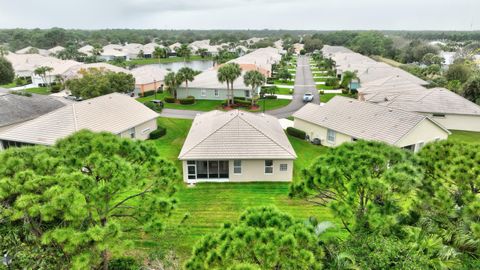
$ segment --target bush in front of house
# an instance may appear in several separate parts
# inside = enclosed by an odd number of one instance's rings
[[[320,95],[324,95],[325,93],[325,91],[324,90],[320,90],[319,93]]]
[[[264,99],[277,99],[277,96],[275,95],[268,95],[264,96]]]
[[[295,128],[293,127],[288,127],[286,131],[287,131],[287,135],[288,134],[295,137],[299,138],[303,140],[306,138],[306,132],[303,131]]]
[[[159,126],[158,127],[158,128],[150,133],[149,135],[149,139],[157,139],[163,137],[166,133],[167,132],[166,128]]]
[[[334,78],[328,78],[327,80],[326,78],[325,85],[328,86],[338,87],[338,79]]]
[[[53,93],[57,93],[61,91],[62,89],[62,85],[57,83],[56,84],[52,84],[50,87],[50,91]]]
[[[16,77],[14,81],[15,85],[18,86],[23,86],[28,84],[27,80],[21,77]]]
[[[175,103],[175,98],[173,97],[165,97],[164,100],[166,103]]]
[[[183,105],[190,105],[195,103],[195,99],[193,98],[182,98],[184,99],[179,99],[179,103]]]
[[[238,99],[236,98],[235,97],[234,102],[237,105],[241,105],[243,107],[249,107],[251,104],[251,100],[242,99]]]
[[[161,112],[163,108],[162,107],[160,104],[154,103],[150,101],[148,101],[143,104],[152,110],[153,110],[157,112]]]

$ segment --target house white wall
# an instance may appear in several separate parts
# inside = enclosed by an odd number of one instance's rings
[[[350,142],[354,139],[350,136],[342,133],[335,132],[335,141],[330,143],[327,139],[327,135],[328,129],[324,127],[296,118],[294,118],[294,128],[296,128],[305,131],[311,140],[317,138],[321,140],[321,144],[325,146],[331,147],[335,147],[345,142]]]
[[[465,115],[447,114],[443,117],[434,116],[431,114],[426,114],[449,130],[458,130],[471,131],[480,132],[480,116],[469,115]]]
[[[417,125],[413,130],[398,141],[395,145],[399,147],[403,147],[411,145],[416,145],[415,151],[420,150],[420,144],[424,145],[425,144],[439,140],[446,140],[450,134],[431,121],[427,119],[425,119]]]
[[[292,180],[293,170],[293,160],[273,160],[273,174],[265,174],[265,160],[241,160],[241,174],[234,174],[234,161],[229,159],[229,177],[228,182],[289,182]],[[184,182],[190,183],[191,182],[202,182],[202,180],[197,181],[195,180],[188,179],[187,170],[187,161],[183,159],[182,163],[183,171],[183,176]],[[280,164],[287,164],[287,171],[280,171]]]
[[[135,139],[144,140],[148,139],[151,132],[157,129],[157,122],[156,118],[146,122],[135,126]],[[130,138],[130,129],[129,129],[120,133],[120,137],[125,138]]]

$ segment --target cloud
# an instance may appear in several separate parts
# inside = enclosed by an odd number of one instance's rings
[[[47,28],[56,26],[67,28],[97,29],[102,28],[157,28],[180,29],[310,29],[324,30],[343,29],[403,29],[407,30],[424,29],[467,30],[480,28],[480,21],[475,14],[480,8],[480,1],[476,0],[308,0],[109,0],[0,0],[0,28],[24,27],[29,28]]]

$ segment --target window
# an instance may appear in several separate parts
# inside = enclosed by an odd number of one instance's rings
[[[142,130],[142,134],[144,134],[150,131],[150,128],[146,128]]]
[[[420,142],[418,143],[417,143],[415,151],[419,151],[423,148],[424,144],[424,142]]]
[[[245,96],[246,98],[250,98],[250,91],[249,90],[245,90]]]
[[[288,165],[286,164],[280,164],[280,171],[287,171],[288,169]]]
[[[273,160],[265,160],[265,174],[272,174],[273,172]]]
[[[337,133],[333,130],[328,129],[327,134],[327,141],[333,143],[335,143],[336,134]]]
[[[206,90],[201,90],[201,95],[202,97],[206,97]]]
[[[217,89],[214,90],[214,95],[215,97],[219,97],[219,90]]]
[[[130,138],[134,139],[136,135],[135,132],[135,127],[134,127],[129,130]]]
[[[241,160],[234,160],[234,174],[241,174],[242,172],[242,164]]]

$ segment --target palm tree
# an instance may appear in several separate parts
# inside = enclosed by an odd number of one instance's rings
[[[234,103],[234,93],[233,84],[236,79],[241,76],[242,70],[238,63],[229,63],[222,66],[218,69],[217,77],[220,83],[226,82],[227,86],[227,104],[230,105]],[[230,93],[231,90],[231,95]]]
[[[182,68],[178,70],[177,75],[180,81],[185,82],[186,88],[186,95],[189,96],[188,87],[188,82],[192,82],[194,79],[195,75],[195,71],[192,69],[188,67],[182,67]]]
[[[246,72],[244,76],[243,75],[244,80],[244,84],[247,86],[251,86],[252,88],[250,96],[251,96],[252,102],[252,106],[256,105],[255,104],[255,102],[256,94],[254,97],[255,90],[265,84],[266,80],[265,76],[263,74],[256,70],[253,70]]]
[[[48,84],[46,78],[48,73],[54,70],[52,69],[54,68],[47,66],[40,66],[34,70],[34,74],[40,76],[45,84],[51,85],[51,80]]]
[[[165,76],[164,81],[165,86],[169,92],[173,95],[176,100],[177,97],[177,89],[181,82],[179,79],[179,76],[173,72],[170,72]]]
[[[160,58],[166,58],[167,54],[167,52],[165,48],[159,47],[155,47],[153,52],[153,56],[154,58],[158,58],[160,63]]]
[[[183,57],[185,62],[188,60],[186,59],[190,59],[192,53],[190,47],[189,48],[187,44],[182,44],[176,51],[178,56]]]

